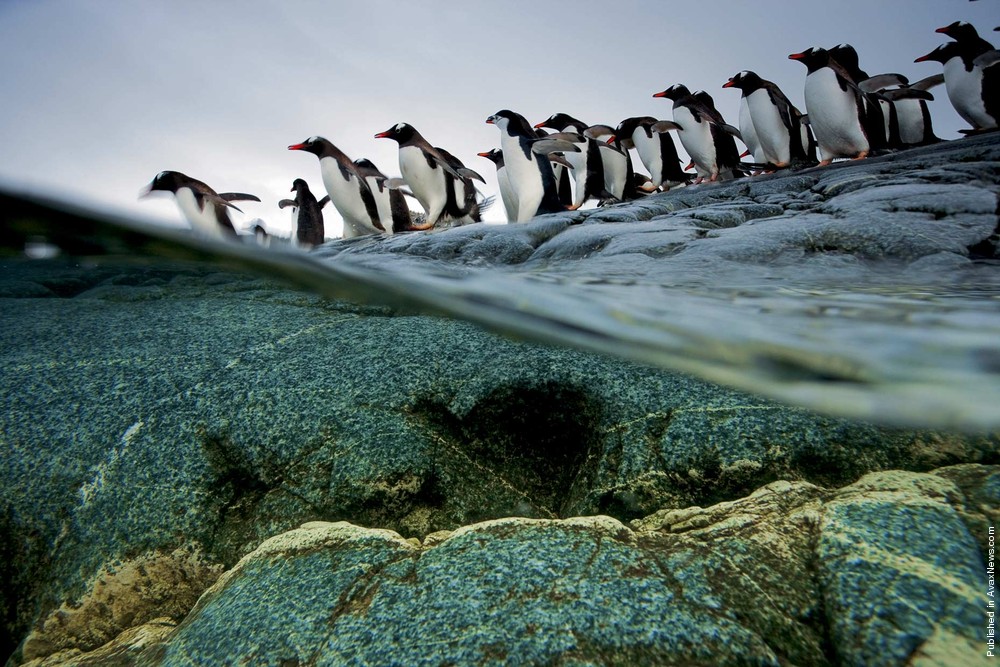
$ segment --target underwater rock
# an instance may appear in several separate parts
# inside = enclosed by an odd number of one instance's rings
[[[660,511],[628,526],[604,516],[558,520],[509,518],[474,524],[419,548],[390,531],[363,528],[344,522],[315,522],[269,539],[220,578],[170,636],[141,655],[142,664],[483,664],[487,662],[723,665],[922,664],[946,657],[956,664],[980,665],[987,635],[981,607],[987,572],[972,537],[953,506],[967,501],[944,469],[934,474],[874,473],[843,489],[829,490],[802,482],[774,482],[741,499],[708,507]],[[976,466],[979,475],[1000,481],[1000,468]]]

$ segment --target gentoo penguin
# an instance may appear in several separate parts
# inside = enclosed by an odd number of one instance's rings
[[[486,158],[492,161],[496,168],[497,178],[501,200],[505,210],[508,222],[516,221],[518,207],[516,195],[511,186],[505,165],[502,150],[495,148],[486,152],[478,153],[479,156]]]
[[[872,148],[864,127],[865,105],[863,93],[844,68],[832,58],[827,50],[815,47],[800,53],[790,54],[789,58],[803,63],[807,68],[804,96],[810,124],[822,155],[821,166],[829,165],[837,157],[865,158]]]
[[[493,199],[489,198],[480,201],[478,192],[473,181],[478,181],[485,184],[485,180],[478,172],[466,167],[460,159],[441,147],[434,148],[444,157],[450,167],[460,175],[460,179],[450,179],[449,199],[445,209],[446,215],[457,224],[462,224],[481,221],[481,211],[492,204]]]
[[[696,184],[708,179],[712,183],[721,177],[725,178],[743,175],[739,168],[740,157],[733,136],[738,131],[725,123],[715,108],[711,96],[701,91],[694,94],[683,84],[676,84],[652,96],[671,99],[673,103],[673,121],[680,127],[679,138],[695,166],[698,173]]]
[[[369,159],[363,158],[354,161],[355,167],[359,175],[364,179],[375,199],[380,221],[387,234],[393,234],[410,229],[411,221],[410,212],[402,190],[391,187],[390,179],[377,168]]]
[[[565,210],[558,197],[556,180],[548,154],[555,151],[579,152],[580,148],[570,141],[538,137],[535,131],[522,115],[506,109],[487,117],[486,122],[497,126],[501,136],[501,148],[509,181],[518,201],[518,211],[516,221],[526,221],[538,215]]]
[[[940,46],[929,53],[917,58],[915,62],[935,61],[944,64],[944,80],[949,99],[958,114],[976,130],[997,129],[1000,118],[1000,69],[997,65],[997,51],[980,52],[982,45],[972,40],[950,42]]]
[[[626,118],[617,125],[614,131],[615,139],[626,138],[636,150],[643,165],[649,171],[651,188],[656,189],[665,183],[672,184],[687,182],[691,176],[682,172],[680,159],[673,140],[670,134],[670,130],[679,130],[679,126],[671,121],[661,121],[648,116]]]
[[[202,182],[177,171],[161,171],[139,196],[144,197],[155,191],[165,191],[173,193],[182,213],[195,231],[215,238],[236,238],[236,232],[227,209],[231,208],[243,212],[229,202],[238,200],[261,201],[255,196],[242,193],[218,193]]]
[[[589,126],[568,114],[560,112],[552,115],[547,119],[535,125],[535,129],[548,128],[560,133],[574,132],[580,135],[577,145],[581,151],[571,152],[564,157],[572,167],[574,186],[573,190],[574,196],[568,208],[573,211],[590,199],[601,199],[605,194],[605,170],[600,143],[597,139],[583,136]]]
[[[880,102],[886,112],[886,131],[891,146],[904,148],[908,147],[926,145],[940,141],[933,131],[932,120],[927,101],[934,99],[928,90],[945,82],[942,74],[936,74],[921,80],[913,84],[903,85],[897,88],[879,91]]]
[[[324,225],[322,213],[322,208],[329,200],[328,195],[318,202],[306,183],[303,179],[298,178],[293,181],[291,192],[296,192],[294,200],[287,199],[279,201],[279,207],[284,208],[290,206],[292,210],[291,232],[290,241],[293,246],[308,249],[322,244],[324,240]]]
[[[935,32],[945,34],[961,44],[977,56],[981,55],[996,48],[990,42],[980,37],[975,27],[968,23],[963,21],[956,21],[951,24],[937,29]]]
[[[344,227],[344,238],[385,232],[380,220],[375,199],[367,184],[358,172],[350,158],[325,138],[314,136],[301,143],[288,146],[288,150],[300,150],[315,154],[319,159],[323,182],[331,201],[343,219]]]
[[[801,122],[802,114],[789,100],[776,84],[760,77],[752,71],[743,71],[730,78],[723,88],[736,88],[742,91],[740,130],[745,142],[751,128],[759,143],[762,158],[761,163],[766,163],[775,168],[784,168],[796,163],[802,163],[815,160],[815,150],[811,143],[807,127]],[[742,112],[743,107],[748,112],[745,119]]]
[[[412,126],[407,123],[399,123],[390,129],[376,134],[374,138],[388,138],[399,143],[399,163],[401,174],[426,213],[426,222],[417,229],[428,229],[449,217],[461,219],[469,215],[469,211],[465,208],[466,194],[467,177],[462,175],[451,165],[449,157],[433,146]]]

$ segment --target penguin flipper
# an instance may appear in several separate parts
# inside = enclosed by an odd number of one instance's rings
[[[283,209],[287,207],[292,207],[296,206],[296,201],[289,199],[283,199],[278,202],[279,209]]]
[[[1000,50],[993,49],[980,55],[973,60],[973,64],[979,68],[984,69],[1000,61]]]
[[[944,83],[944,77],[943,73],[937,73],[939,74],[932,75],[918,81],[910,86],[910,89],[923,90],[925,91]]]
[[[612,151],[625,156],[625,152],[619,148],[613,145],[602,142],[601,141],[598,145],[601,150]]]
[[[616,134],[615,130],[609,126],[604,124],[596,124],[598,125],[593,125],[587,128],[583,133],[585,137],[593,139],[599,139],[602,137]]]
[[[891,86],[904,86],[908,84],[909,80],[903,75],[895,73],[885,73],[870,77],[858,83],[859,88],[864,92],[876,92]]]
[[[330,202],[330,198],[329,195],[325,195],[324,197],[317,202],[320,209],[322,209],[326,204]]]
[[[912,88],[900,88],[897,89],[881,91],[875,95],[881,98],[892,102],[904,99],[911,99],[934,100],[934,96],[929,91]]]
[[[544,155],[556,152],[581,152],[581,149],[574,143],[564,140],[547,137],[534,140],[531,145],[532,152],[537,154]]]
[[[253,201],[260,202],[261,200],[256,196],[251,194],[231,192],[224,193],[219,193],[218,196],[226,201]]]
[[[653,132],[662,133],[672,131],[681,131],[682,127],[673,121],[669,120],[660,120],[650,126]]]
[[[571,163],[563,156],[559,152],[555,152],[547,155],[548,159],[552,162],[563,166],[569,169],[573,168]]]
[[[485,184],[486,182],[484,178],[477,172],[471,169],[463,167],[457,170],[460,175],[464,178],[473,180],[477,180]]]
[[[540,139],[561,140],[567,141],[573,143],[584,143],[586,139],[582,133],[565,131],[550,134],[540,138]]]

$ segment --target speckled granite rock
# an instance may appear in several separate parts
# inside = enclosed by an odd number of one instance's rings
[[[237,663],[268,664],[561,664],[774,665],[873,664],[877,665],[984,664],[985,628],[982,612],[985,572],[982,555],[954,507],[967,501],[945,469],[936,474],[876,473],[836,492],[804,483],[775,482],[740,500],[708,507],[663,511],[626,526],[607,516],[557,520],[502,519],[466,527],[420,548],[389,531],[362,528],[346,523],[313,523],[267,540],[210,588],[174,633],[142,654],[142,663],[168,665]],[[987,488],[1000,479],[1000,468],[976,467]]]

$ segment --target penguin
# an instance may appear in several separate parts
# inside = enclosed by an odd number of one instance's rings
[[[649,193],[636,188],[636,179],[630,151],[634,146],[630,137],[618,137],[610,126],[602,124],[589,126],[584,134],[589,138],[600,139],[599,146],[602,151],[602,159],[604,167],[604,198],[600,204],[633,200]]]
[[[672,99],[673,103],[673,120],[680,128],[679,137],[683,146],[691,158],[698,173],[696,184],[703,182],[706,178],[711,182],[724,178],[741,176],[739,152],[734,141],[734,134],[738,134],[738,130],[726,124],[714,106],[711,96],[703,91],[692,93],[683,84],[676,84],[656,94],[652,97]]]
[[[810,124],[822,155],[820,166],[828,165],[837,157],[860,159],[867,157],[872,147],[865,129],[865,103],[863,93],[845,69],[830,57],[828,50],[814,47],[803,52],[792,54],[788,58],[804,63],[808,71],[805,84],[805,101]]]
[[[585,123],[565,113],[552,114],[548,119],[535,125],[535,129],[548,128],[560,133],[576,132],[580,135],[577,145],[581,150],[564,156],[572,167],[574,186],[573,191],[574,195],[568,209],[576,210],[588,200],[603,198],[605,191],[605,169],[600,142],[596,139],[583,136],[588,127]]]
[[[488,117],[486,123],[496,125],[501,135],[501,148],[509,181],[518,201],[518,211],[516,221],[526,221],[538,215],[565,210],[558,197],[557,184],[548,154],[555,151],[572,152],[582,152],[577,145],[567,140],[538,137],[535,131],[523,116],[515,112],[503,109]]]
[[[315,154],[319,160],[323,182],[331,201],[343,219],[344,239],[362,235],[384,233],[385,229],[381,224],[375,199],[368,185],[359,173],[350,158],[324,137],[314,136],[301,143],[288,146],[288,150],[300,150]]]
[[[671,184],[684,183],[690,181],[690,175],[683,172],[680,159],[673,140],[669,132],[673,130],[680,130],[679,126],[671,121],[661,121],[648,116],[626,118],[617,125],[614,131],[614,138],[622,137],[629,140],[636,150],[643,165],[650,174],[650,183],[653,190],[659,188],[665,183]]]
[[[426,222],[413,229],[429,229],[449,217],[463,219],[470,213],[463,207],[466,201],[465,178],[449,161],[449,157],[434,147],[412,126],[407,123],[399,123],[389,129],[376,134],[374,138],[388,138],[399,143],[399,164],[402,176],[426,213]],[[454,181],[462,184],[462,192],[458,194],[458,186]]]
[[[478,197],[479,193],[472,181],[478,181],[485,184],[485,179],[477,172],[466,167],[463,162],[451,153],[440,147],[434,147],[447,161],[449,166],[459,174],[460,179],[450,179],[450,185],[445,213],[456,224],[461,224],[481,222],[481,211],[491,205],[493,200],[489,198],[480,201]]]
[[[161,171],[139,196],[145,197],[156,191],[165,191],[173,193],[183,216],[188,220],[194,231],[210,237],[236,239],[237,233],[228,212],[229,208],[243,212],[230,202],[243,200],[260,202],[256,196],[243,193],[217,193],[204,183],[177,171]]]
[[[302,178],[297,178],[293,182],[290,192],[296,192],[294,200],[283,200],[279,202],[279,207],[284,208],[291,205],[292,211],[292,220],[290,241],[293,246],[305,249],[310,249],[323,243],[324,239],[324,225],[322,213],[322,208],[329,200],[328,195],[318,202],[310,190],[308,184]]]
[[[357,172],[366,183],[375,199],[380,221],[387,234],[393,234],[410,229],[411,221],[410,211],[402,190],[392,187],[390,179],[377,168],[372,161],[363,157],[354,161]]]
[[[916,58],[914,62],[937,61],[944,65],[944,82],[949,99],[958,114],[972,126],[974,132],[997,129],[1000,118],[1000,69],[996,51],[987,51],[978,55],[976,43],[954,41],[940,46],[924,56]]]
[[[741,112],[740,131],[746,143],[749,129],[753,129],[760,147],[761,160],[755,156],[755,160],[779,169],[789,167],[794,163],[815,162],[815,149],[808,140],[808,130],[803,132],[802,114],[789,100],[776,84],[762,78],[753,71],[741,71],[724,83],[722,88],[736,88],[742,91],[741,111],[745,107],[747,111],[746,119]],[[749,127],[744,130],[744,122]]]
[[[489,151],[478,153],[479,156],[486,158],[492,161],[496,167],[497,177],[501,200],[505,210],[508,222],[516,221],[517,216],[518,204],[516,194],[512,188],[506,169],[502,150],[495,148]]]
[[[975,27],[968,23],[963,21],[956,21],[946,26],[936,29],[935,32],[947,35],[967,49],[977,57],[987,52],[994,50],[995,48],[990,42],[980,37]]]
[[[891,148],[897,149],[903,147],[898,141],[896,135],[890,135],[890,130],[894,125],[894,121],[890,121],[889,116],[895,112],[891,104],[877,93],[891,86],[904,86],[908,84],[908,78],[898,73],[888,73],[872,76],[860,68],[858,52],[851,44],[841,43],[828,50],[831,58],[841,65],[861,91],[864,103],[864,126],[869,140],[872,153]]]
[[[903,85],[897,88],[879,91],[880,101],[886,113],[886,129],[890,145],[903,148],[927,145],[941,141],[934,133],[930,111],[927,101],[933,99],[933,95],[928,90],[945,82],[942,74],[936,74],[912,84]]]

